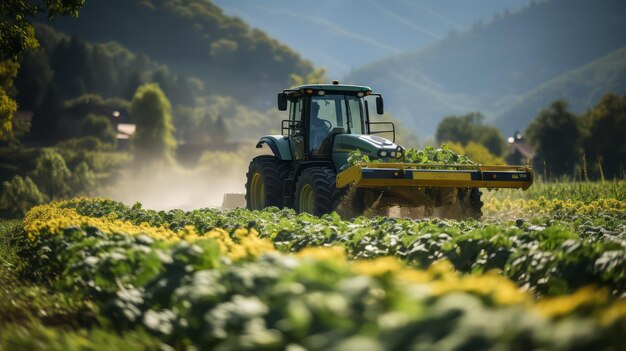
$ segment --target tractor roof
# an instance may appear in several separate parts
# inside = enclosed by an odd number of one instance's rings
[[[361,92],[370,92],[373,90],[369,87],[365,86],[350,85],[338,84],[309,84],[298,86],[289,90],[294,90],[299,91],[311,89],[312,90],[338,91]]]

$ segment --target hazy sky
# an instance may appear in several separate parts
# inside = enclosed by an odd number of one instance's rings
[[[291,47],[316,64],[328,68],[330,78],[340,77],[351,70],[384,57],[423,47],[445,37],[452,31],[463,31],[479,21],[488,22],[496,15],[509,11],[514,12],[531,2],[529,0],[320,0],[313,2],[286,0],[214,0],[226,13],[240,17],[253,26],[259,28]]]

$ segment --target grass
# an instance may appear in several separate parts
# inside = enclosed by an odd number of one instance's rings
[[[563,181],[546,182],[540,181],[536,181],[530,188],[525,191],[521,191],[518,189],[499,189],[495,191],[483,191],[486,197],[494,197],[499,200],[503,200],[507,198],[512,200],[517,199],[536,200],[543,197],[549,200],[553,199],[579,201],[587,203],[602,199],[615,199],[621,201],[626,201],[626,180],[616,180],[597,182]]]

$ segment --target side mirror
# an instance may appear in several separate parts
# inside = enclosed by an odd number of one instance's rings
[[[376,108],[377,114],[381,115],[384,114],[384,107],[383,100],[381,96],[377,96],[376,99]]]
[[[278,109],[281,111],[286,111],[287,109],[287,94],[285,93],[279,93],[278,96]]]

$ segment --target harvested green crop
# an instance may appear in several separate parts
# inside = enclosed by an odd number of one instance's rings
[[[387,161],[384,159],[371,159],[366,155],[357,150],[349,154],[348,161],[349,166],[368,163],[389,162],[396,162],[420,164],[451,164],[476,164],[466,156],[455,153],[444,145],[440,148],[436,148],[429,146],[421,150],[417,150],[412,148],[406,149],[402,159],[398,160],[394,159]]]

